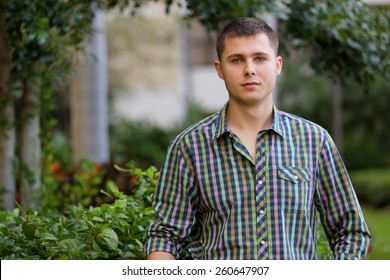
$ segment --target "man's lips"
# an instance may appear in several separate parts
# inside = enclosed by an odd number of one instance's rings
[[[249,81],[251,82],[246,82],[242,84],[242,86],[247,87],[257,86],[261,84],[260,83],[256,81]]]

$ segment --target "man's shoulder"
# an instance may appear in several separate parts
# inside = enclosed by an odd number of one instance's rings
[[[279,113],[283,126],[292,128],[293,126],[294,130],[299,130],[312,133],[319,134],[319,135],[324,136],[328,133],[327,130],[320,125],[314,122],[304,118],[291,113],[280,110],[279,109]]]
[[[191,125],[185,129],[175,137],[173,139],[170,144],[177,144],[183,141],[185,141],[190,137],[192,137],[200,134],[205,135],[205,134],[210,135],[211,135],[212,131],[216,126],[216,122],[219,120],[220,112],[217,112]]]

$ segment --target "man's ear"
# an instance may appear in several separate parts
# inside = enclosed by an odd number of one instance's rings
[[[215,60],[214,63],[215,68],[219,77],[222,79],[224,79],[223,76],[223,72],[221,68],[221,62],[219,60]]]
[[[277,56],[279,57],[276,57],[276,75],[279,75],[281,73],[283,64],[283,60],[281,56]]]

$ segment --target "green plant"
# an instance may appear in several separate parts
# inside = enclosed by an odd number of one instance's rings
[[[164,159],[167,148],[171,139],[179,132],[175,130],[164,130],[164,129],[140,123],[123,122],[112,127],[110,135],[111,149],[112,157],[117,161],[134,160],[140,165],[144,167],[152,165],[156,166],[160,166]]]
[[[134,167],[134,163],[128,163],[128,169],[121,169],[136,177],[135,191],[133,195],[127,195],[120,191],[112,181],[107,182],[107,190],[102,191],[113,199],[114,203],[93,207],[84,207],[80,204],[68,204],[61,213],[55,210],[24,211],[20,206],[11,212],[0,212],[0,259],[7,259],[98,259],[143,259],[143,245],[145,241],[145,233],[154,216],[151,206],[151,192],[156,182],[158,173],[152,166],[145,171]]]
[[[75,205],[80,204],[85,207],[87,207],[92,204],[96,196],[99,195],[100,188],[103,188],[103,178],[107,172],[102,165],[83,160],[80,164],[78,168],[71,170],[66,170],[61,161],[56,160],[50,155],[45,158],[43,166],[42,187],[38,190],[37,195],[40,209],[54,209],[61,210],[67,205]]]

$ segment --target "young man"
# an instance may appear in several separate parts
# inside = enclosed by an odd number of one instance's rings
[[[214,64],[219,77],[224,80],[230,99],[221,111],[190,127],[179,135],[171,142],[154,195],[154,208],[157,218],[155,223],[149,228],[145,250],[148,259],[180,259],[186,249],[195,259],[316,259],[316,211],[318,211],[335,259],[364,259],[371,238],[350,180],[341,158],[329,134],[318,125],[278,110],[272,103],[272,93],[276,80],[282,69],[282,58],[277,55],[278,39],[274,31],[263,21],[253,18],[241,18],[231,22],[218,34],[217,45],[218,60]]]

